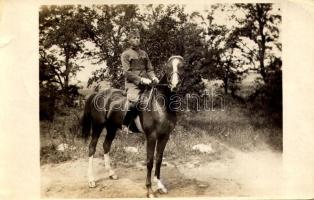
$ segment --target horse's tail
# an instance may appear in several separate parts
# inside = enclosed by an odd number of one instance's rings
[[[84,109],[84,113],[81,121],[82,129],[82,136],[85,140],[86,141],[89,137],[91,130],[92,119],[91,116],[91,109],[93,105],[93,99],[96,94],[92,94],[86,101]]]

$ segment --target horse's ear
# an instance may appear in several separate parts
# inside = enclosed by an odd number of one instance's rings
[[[167,69],[171,67],[170,63],[172,62],[167,61],[164,66],[166,70]]]
[[[182,59],[182,68],[185,69],[187,68],[187,65],[185,60],[184,59],[183,57]]]
[[[186,68],[187,66],[186,62],[187,63],[184,58],[182,62],[183,68]]]

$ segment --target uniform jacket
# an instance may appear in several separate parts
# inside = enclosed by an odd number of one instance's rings
[[[121,58],[122,66],[124,70],[126,79],[126,82],[128,82],[132,83],[136,85],[139,85],[142,77],[151,79],[156,76],[154,72],[154,69],[148,56],[146,52],[140,49],[136,50],[131,48],[129,48],[122,53]]]

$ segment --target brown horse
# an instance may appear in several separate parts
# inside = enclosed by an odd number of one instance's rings
[[[147,144],[147,177],[146,181],[147,193],[147,197],[154,197],[151,181],[151,174],[153,166],[155,149],[156,148],[156,153],[155,180],[157,184],[158,192],[167,193],[167,190],[160,178],[160,169],[163,157],[163,153],[171,132],[174,128],[176,123],[176,108],[174,94],[180,84],[180,74],[182,73],[184,65],[184,59],[180,56],[171,56],[168,60],[163,70],[164,72],[159,84],[153,85],[144,91],[141,97],[141,102],[138,107],[139,113],[139,119],[140,123],[137,123],[139,130],[143,130],[146,136]],[[106,127],[107,132],[105,140],[103,144],[105,168],[109,171],[109,177],[113,179],[118,178],[114,171],[111,167],[109,153],[112,142],[115,137],[117,129],[122,127],[123,119],[126,113],[127,103],[128,102],[123,91],[116,89],[108,89],[101,92],[93,94],[87,99],[82,122],[83,127],[82,132],[86,140],[90,134],[90,129],[92,129],[92,138],[89,147],[89,156],[88,177],[89,187],[95,187],[95,181],[92,168],[93,162],[93,157],[95,153],[98,139],[104,127]],[[174,105],[172,109],[171,104]]]

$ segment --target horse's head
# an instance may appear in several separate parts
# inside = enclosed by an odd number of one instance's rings
[[[181,79],[184,69],[184,61],[183,57],[179,56],[171,56],[168,60],[166,65],[165,74],[167,81],[168,86],[172,92],[176,91],[181,84],[183,80]]]

